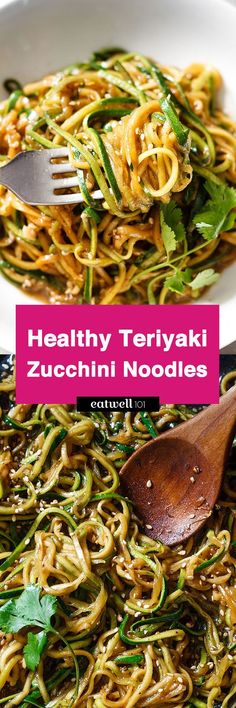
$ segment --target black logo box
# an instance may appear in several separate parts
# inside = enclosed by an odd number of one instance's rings
[[[91,412],[92,411],[117,411],[124,412],[131,411],[135,412],[144,411],[158,411],[160,406],[159,397],[139,397],[128,396],[124,397],[77,397],[77,411]]]

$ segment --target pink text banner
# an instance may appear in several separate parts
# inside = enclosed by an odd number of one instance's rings
[[[16,309],[17,403],[75,403],[77,397],[152,396],[159,396],[161,403],[181,403],[185,404],[214,403],[219,402],[219,307],[214,305],[174,305],[159,306],[139,305],[135,306],[107,305],[60,306],[50,305],[19,305]]]

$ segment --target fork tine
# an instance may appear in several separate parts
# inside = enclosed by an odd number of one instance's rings
[[[53,159],[61,157],[68,157],[69,153],[69,152],[68,148],[64,146],[64,147],[48,149],[47,153],[50,161]]]
[[[75,177],[71,177],[53,180],[54,192],[55,190],[56,189],[65,189],[73,187],[79,186],[78,178],[76,175]]]
[[[64,162],[54,163],[50,162],[50,167],[52,175],[54,174],[68,172],[68,173],[77,171],[75,167],[70,164],[69,161]]]
[[[60,195],[53,193],[51,201],[48,203],[55,205],[63,205],[81,203],[83,202],[83,198],[81,193],[80,192],[76,192],[76,193],[67,194],[67,195],[60,194]]]
[[[72,204],[81,203],[84,201],[81,192],[75,192],[77,193],[60,195],[53,193],[52,197],[52,201],[48,203],[58,205],[63,204],[61,205]],[[91,197],[96,200],[98,199],[102,199],[103,197],[102,192],[99,190],[95,190],[95,191],[91,193]]]

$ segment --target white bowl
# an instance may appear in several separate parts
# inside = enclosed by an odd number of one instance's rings
[[[119,46],[150,55],[162,62],[183,66],[193,62],[207,62],[219,68],[225,80],[225,108],[236,118],[236,94],[235,81],[236,47],[235,38],[236,8],[225,0],[0,0],[0,86],[6,77],[15,77],[24,83],[81,59],[86,59],[94,49],[109,46]],[[221,348],[236,339],[236,263],[225,270],[216,284],[201,301],[221,304]],[[35,302],[0,276],[0,304],[1,344],[4,348],[14,351],[15,345],[14,326],[15,304]]]

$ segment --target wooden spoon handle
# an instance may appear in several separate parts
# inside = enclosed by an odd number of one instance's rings
[[[192,443],[197,444],[206,455],[210,453],[212,460],[215,456],[217,467],[222,465],[224,466],[231,447],[236,426],[236,385],[220,398],[220,403],[211,406],[205,409],[190,421],[180,426],[178,430],[178,437],[185,438],[187,433],[187,439]]]

